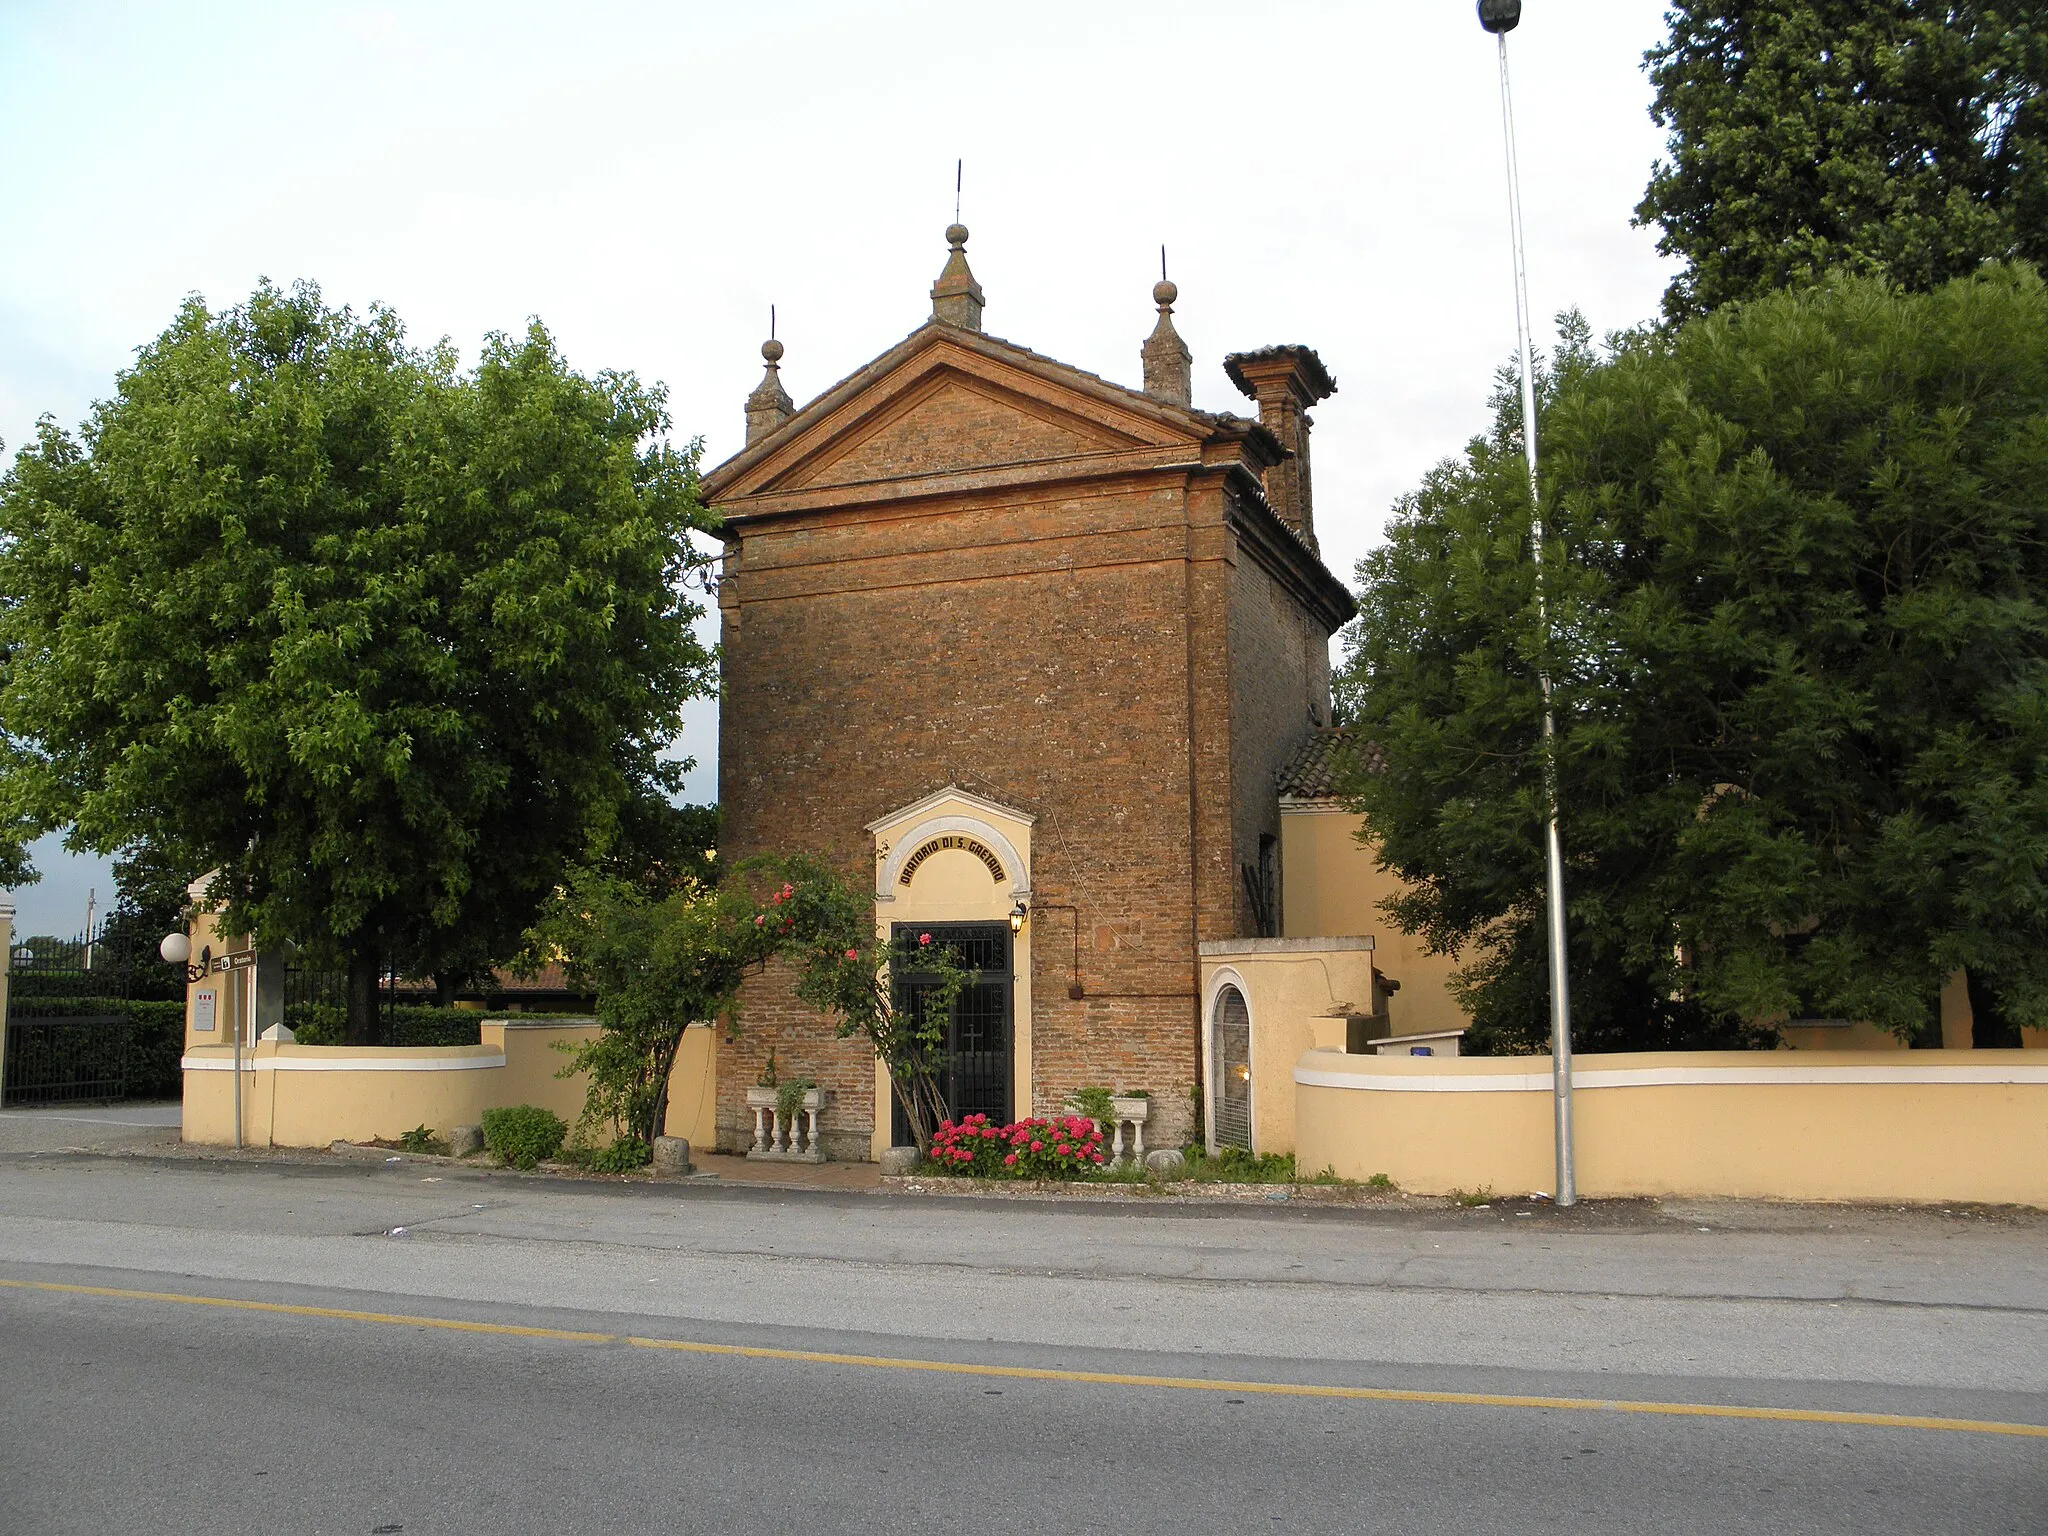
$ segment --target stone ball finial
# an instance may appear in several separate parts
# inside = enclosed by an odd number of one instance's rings
[[[783,356],[785,350],[783,344],[773,338],[762,343],[761,355],[768,364],[772,366],[778,363]]]
[[[968,228],[963,224],[956,222],[948,226],[945,235],[951,247],[955,250],[963,249],[969,237]]]
[[[1178,292],[1177,287],[1172,281],[1163,279],[1154,286],[1152,293],[1155,303],[1163,308],[1171,305],[1177,300]]]

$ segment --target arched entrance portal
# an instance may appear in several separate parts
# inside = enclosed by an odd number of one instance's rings
[[[1211,1007],[1209,1053],[1212,1150],[1231,1145],[1252,1151],[1251,1084],[1251,1031],[1248,1007],[1243,994],[1236,984],[1227,982],[1216,991]]]
[[[884,938],[930,933],[960,953],[975,974],[953,1009],[939,1087],[953,1118],[981,1112],[1000,1122],[1028,1112],[1032,1103],[1030,960],[1030,866],[1033,817],[951,785],[868,826],[875,840],[875,931]],[[876,1067],[876,1150],[906,1143],[909,1135],[884,1068]],[[896,979],[897,986],[917,986],[913,975]],[[1021,909],[1025,915],[1014,930],[1011,915]]]

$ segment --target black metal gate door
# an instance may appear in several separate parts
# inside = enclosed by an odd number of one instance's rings
[[[957,1120],[978,1112],[1001,1124],[1012,1119],[1011,1097],[1013,1040],[1011,935],[1008,924],[925,923],[893,925],[892,938],[929,934],[952,949],[974,973],[953,1007],[938,1083],[950,1118]],[[892,1101],[892,1142],[906,1146],[912,1139],[901,1105]],[[914,974],[898,979],[897,985],[913,993],[920,983]]]
[[[128,1094],[131,1030],[127,1015],[72,1016],[10,1017],[5,1034],[4,1061],[0,1061],[0,1105],[10,1106],[89,1101],[116,1101]]]

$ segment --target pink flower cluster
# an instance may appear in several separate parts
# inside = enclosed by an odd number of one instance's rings
[[[1086,1117],[1029,1118],[1004,1126],[994,1125],[985,1114],[974,1114],[957,1123],[945,1121],[933,1137],[931,1159],[947,1171],[971,1176],[1031,1178],[1074,1178],[1105,1164],[1101,1127]]]
[[[792,883],[786,883],[770,896],[770,906],[777,907],[794,898],[795,892]],[[772,931],[777,931],[786,934],[794,930],[794,919],[784,916]],[[772,914],[763,914],[754,916],[754,926],[760,928],[764,926]]]

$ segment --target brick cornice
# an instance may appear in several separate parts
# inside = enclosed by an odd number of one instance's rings
[[[1278,580],[1333,634],[1356,615],[1357,606],[1349,591],[1268,505],[1255,478],[1248,475],[1232,481],[1227,517],[1241,547]]]

